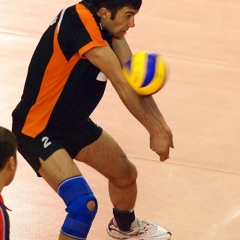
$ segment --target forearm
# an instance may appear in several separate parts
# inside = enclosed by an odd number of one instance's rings
[[[145,127],[150,134],[161,134],[161,131],[164,131],[161,125],[153,115],[143,98],[135,93],[124,78],[119,60],[110,48],[106,47],[102,47],[100,48],[96,48],[85,54],[88,59],[104,73],[111,82],[113,86],[117,92],[122,101],[135,118]]]
[[[132,55],[131,49],[130,48],[124,36],[123,38],[115,39],[113,42],[113,50],[118,58],[122,66],[125,62],[126,62],[126,60],[130,58]],[[154,100],[152,96],[147,96],[143,98],[148,108],[153,115],[156,119],[157,121],[161,123],[161,124],[165,122],[165,121]]]
[[[126,37],[123,37],[119,39],[115,39],[113,42],[113,49],[121,64],[123,65],[126,61],[128,59],[132,56],[132,53],[130,48],[125,38]],[[147,97],[143,97],[143,99],[145,102],[149,110],[156,119],[161,125],[165,125],[165,121],[154,100],[152,96],[145,96]]]
[[[112,47],[113,50],[119,60],[120,64],[123,66],[124,63],[132,56],[132,52],[125,38],[126,37],[124,37],[117,39],[113,40]]]
[[[164,118],[157,105],[152,96],[151,95],[149,96],[145,96],[143,97],[145,102],[149,109],[152,113],[155,118],[156,118],[156,120],[162,124],[165,124],[166,123]]]
[[[173,135],[171,130],[168,126],[164,118],[159,109],[152,96],[146,96],[145,95],[144,100],[149,109],[152,113],[153,115],[156,119],[162,126],[164,130],[165,130],[168,135],[171,142],[171,146],[172,148],[174,147],[173,140]]]
[[[151,110],[144,99],[144,98],[135,93],[128,85],[124,86],[114,86],[120,97],[122,101],[128,109],[133,115],[146,129],[149,133],[150,135],[159,134],[164,130],[162,126],[158,120],[153,114]]]

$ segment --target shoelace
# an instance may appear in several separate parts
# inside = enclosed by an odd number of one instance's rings
[[[139,234],[145,234],[146,232],[150,233],[154,233],[156,230],[157,228],[158,227],[153,224],[151,224],[146,221],[142,220],[143,221],[139,221],[140,227]]]

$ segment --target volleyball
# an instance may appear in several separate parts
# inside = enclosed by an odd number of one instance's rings
[[[133,54],[131,58],[127,60],[123,67],[123,73],[127,81],[132,88],[137,94],[142,95],[150,95],[155,93],[159,91],[163,86],[165,82],[166,76],[166,68],[165,63],[161,56],[155,53],[146,51],[141,51]]]

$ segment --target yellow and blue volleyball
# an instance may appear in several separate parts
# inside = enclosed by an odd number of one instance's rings
[[[164,62],[160,55],[156,54],[156,53],[144,51],[141,51],[134,54],[131,58],[127,60],[123,67],[123,73],[127,81],[132,88],[137,94],[142,95],[150,95],[155,93],[160,90],[163,86],[165,82],[166,76],[166,67]]]

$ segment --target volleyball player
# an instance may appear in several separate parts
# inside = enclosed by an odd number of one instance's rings
[[[97,170],[109,180],[109,192],[113,207],[113,218],[107,226],[107,232],[112,238],[125,239],[134,237],[140,239],[170,239],[171,233],[154,223],[136,218],[134,208],[137,196],[137,169],[129,160],[117,142],[105,131],[93,122],[89,117],[101,99],[108,79],[115,89],[120,98],[132,115],[146,128],[150,136],[150,148],[159,155],[161,161],[167,160],[169,156],[169,150],[173,146],[172,133],[152,97],[142,97],[136,94],[128,85],[122,73],[121,66],[132,54],[125,37],[126,32],[135,26],[135,17],[141,6],[143,0],[85,0],[77,4],[62,10],[44,33],[35,51],[31,60],[21,100],[13,112],[13,130],[18,139],[19,151],[32,167],[37,174],[45,179],[50,186],[56,191],[66,204],[67,215],[61,229],[59,239],[86,239],[98,207],[97,200],[81,172],[72,159],[85,163]]]

